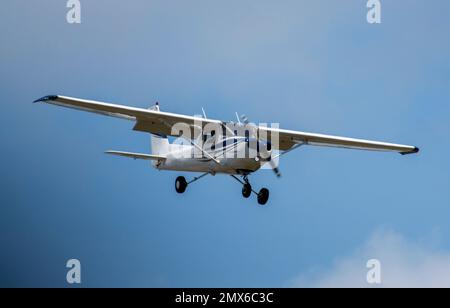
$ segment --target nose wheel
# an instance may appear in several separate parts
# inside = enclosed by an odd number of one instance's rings
[[[248,198],[250,197],[252,192],[252,188],[250,184],[246,183],[245,185],[244,183],[242,190],[242,194],[244,198]]]
[[[267,188],[263,188],[258,192],[254,191],[249,181],[247,176],[243,176],[242,180],[237,177],[233,175],[231,175],[231,176],[243,185],[242,188],[242,196],[246,199],[250,197],[253,192],[257,197],[257,201],[259,205],[264,205],[268,202],[269,196],[269,191]]]

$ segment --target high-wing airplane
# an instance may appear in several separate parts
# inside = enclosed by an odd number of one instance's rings
[[[182,176],[176,177],[175,188],[178,193],[184,193],[188,185],[207,175],[224,174],[229,175],[242,184],[242,197],[249,198],[254,192],[260,205],[266,204],[269,198],[269,192],[268,188],[263,188],[258,192],[253,189],[249,181],[248,176],[265,166],[269,166],[279,178],[278,160],[281,156],[301,146],[309,145],[314,146],[323,146],[365,150],[395,152],[405,155],[419,152],[419,148],[413,146],[350,138],[281,129],[275,126],[270,127],[266,125],[249,123],[247,117],[237,115],[237,122],[224,122],[207,118],[205,113],[201,116],[189,116],[161,111],[158,103],[148,109],[132,107],[56,95],[41,97],[35,103],[42,102],[134,121],[135,123],[133,130],[151,134],[151,154],[147,154],[118,151],[109,151],[105,153],[136,159],[150,160],[155,168],[159,170],[165,170],[197,172],[202,174],[188,181]],[[169,137],[175,139],[171,144]]]

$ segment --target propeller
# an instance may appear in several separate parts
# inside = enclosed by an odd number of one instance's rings
[[[268,163],[273,171],[274,171],[275,175],[279,178],[281,177],[281,173],[279,169],[275,160],[273,159],[272,158],[272,152],[271,150],[261,151],[260,149],[259,157]],[[261,145],[260,148],[261,150]]]
[[[272,158],[272,151],[268,149],[268,144],[262,144],[263,142],[259,140],[256,141],[259,143],[259,150],[260,150],[258,154],[259,158],[269,163],[269,164],[277,177],[279,178],[281,177],[281,173],[276,163]],[[240,116],[240,118],[243,124],[248,125],[249,121],[248,117],[244,114]],[[266,150],[261,151],[261,148],[263,148]]]

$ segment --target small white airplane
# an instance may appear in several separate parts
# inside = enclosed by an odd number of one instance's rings
[[[178,193],[184,193],[188,185],[209,174],[226,174],[231,176],[242,184],[242,194],[246,199],[253,193],[257,196],[257,200],[260,205],[266,204],[269,198],[269,189],[263,188],[257,193],[252,187],[247,176],[268,164],[279,178],[278,161],[279,157],[303,145],[323,146],[365,150],[395,152],[405,155],[419,152],[419,148],[413,146],[350,138],[288,130],[249,123],[245,116],[237,117],[237,122],[224,122],[216,120],[208,119],[203,110],[203,116],[188,116],[160,111],[158,103],[148,109],[125,106],[56,95],[41,97],[35,103],[42,102],[129,120],[137,122],[132,130],[151,133],[151,154],[146,154],[118,151],[109,151],[105,153],[137,159],[151,160],[153,167],[159,170],[167,170],[203,173],[189,181],[182,176],[176,177],[175,188]],[[169,137],[176,137],[175,142],[169,143]]]

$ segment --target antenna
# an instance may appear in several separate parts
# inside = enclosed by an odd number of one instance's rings
[[[157,100],[154,105],[149,107],[148,109],[151,110],[156,111],[160,111],[160,108],[159,103]]]
[[[202,106],[202,110],[204,118],[204,119],[208,119],[207,118],[204,108]]]

